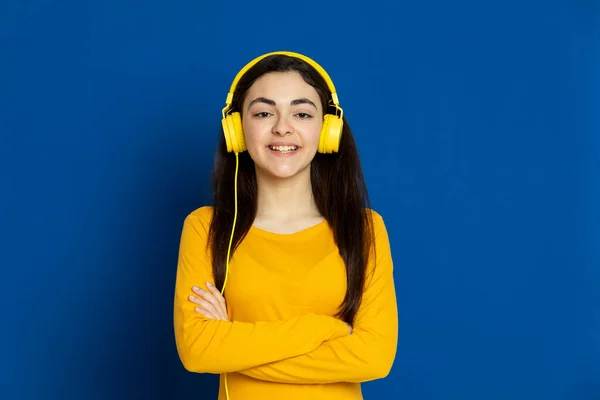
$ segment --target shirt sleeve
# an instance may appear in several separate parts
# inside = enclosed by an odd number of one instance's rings
[[[375,213],[374,220],[377,229],[376,238],[376,259],[374,273],[366,282],[363,300],[356,317],[352,335],[322,343],[317,349],[306,354],[240,371],[240,373],[261,380],[284,383],[303,384],[322,384],[340,382],[364,382],[382,378],[388,375],[396,355],[398,328],[398,316],[393,271],[393,265],[388,236],[385,225],[379,215]]]
[[[175,285],[174,306],[174,329],[177,351],[183,365],[188,371],[202,373],[226,373],[245,369],[308,353],[327,341],[348,335],[348,328],[343,321],[329,316],[312,314],[280,321],[249,322],[222,321],[209,319],[194,311],[195,305],[188,300],[194,285],[204,287],[207,281],[214,282],[211,265],[206,248],[208,233],[206,218],[200,218],[198,213],[192,213],[185,218],[181,236]]]

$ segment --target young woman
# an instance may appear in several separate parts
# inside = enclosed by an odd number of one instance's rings
[[[257,58],[244,67],[234,80],[223,113],[223,130],[213,170],[214,201],[212,205],[198,208],[185,218],[181,239],[174,302],[174,324],[177,349],[184,367],[191,372],[221,374],[219,399],[243,400],[266,399],[289,400],[362,400],[360,383],[388,376],[396,354],[398,321],[391,252],[386,228],[381,216],[371,209],[355,143],[331,80],[325,71],[314,61],[298,53],[274,52]]]

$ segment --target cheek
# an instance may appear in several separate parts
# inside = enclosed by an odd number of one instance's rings
[[[242,120],[242,127],[247,147],[249,148],[257,146],[261,140],[262,135],[264,135],[264,129],[259,125],[261,124],[254,121],[248,121]]]
[[[322,125],[319,121],[319,123],[315,123],[311,128],[306,131],[306,136],[309,142],[315,147],[317,147],[320,139],[321,129],[322,129]]]

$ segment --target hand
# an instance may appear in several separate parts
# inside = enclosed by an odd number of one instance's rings
[[[194,294],[189,296],[189,301],[197,305],[195,312],[199,313],[210,319],[229,321],[225,300],[221,294],[216,288],[216,287],[209,282],[205,284],[209,291],[205,290],[196,286],[192,288]]]

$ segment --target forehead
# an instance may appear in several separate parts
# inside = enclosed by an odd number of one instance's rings
[[[254,82],[252,86],[248,89],[245,101],[245,103],[259,96],[268,98],[277,101],[284,101],[288,102],[295,99],[305,97],[311,99],[316,103],[320,103],[318,93],[312,86],[305,82],[301,75],[297,72],[271,72],[263,75]]]

